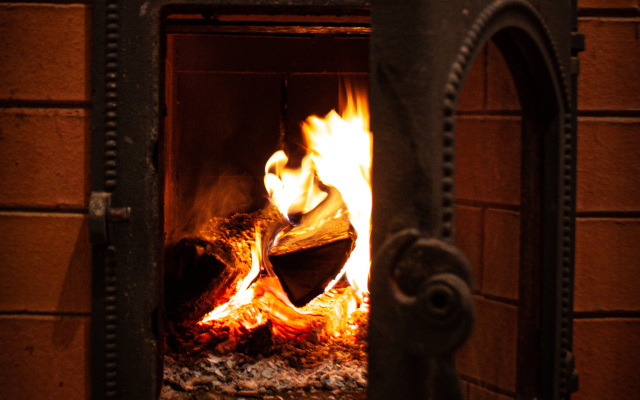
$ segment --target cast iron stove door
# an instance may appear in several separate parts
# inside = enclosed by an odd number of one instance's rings
[[[535,331],[537,347],[521,360],[532,370],[518,377],[518,399],[567,399],[577,384],[571,353],[575,171],[575,81],[581,38],[575,31],[575,1],[526,0],[373,1],[303,0],[279,2],[240,0],[201,0],[196,3],[166,0],[108,0],[94,4],[92,191],[90,222],[93,249],[92,356],[92,398],[157,399],[162,382],[162,267],[160,263],[160,177],[157,159],[162,147],[161,18],[169,9],[198,13],[221,7],[260,8],[284,13],[302,10],[371,9],[370,85],[371,129],[374,135],[372,253],[368,399],[462,399],[453,354],[470,333],[473,324],[472,275],[467,259],[454,247],[455,151],[455,109],[470,67],[482,47],[492,38],[505,56],[516,81],[522,107],[523,168],[522,213],[528,216],[522,223],[523,231],[534,232],[521,242],[525,269],[537,283],[528,290],[520,286],[535,318],[518,329]]]

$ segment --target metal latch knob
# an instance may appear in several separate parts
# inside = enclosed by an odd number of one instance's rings
[[[115,208],[111,207],[111,193],[105,192],[92,192],[89,207],[89,223],[90,243],[96,245],[103,245],[109,243],[108,228],[108,223],[120,223],[129,221],[131,213],[130,207],[119,207]]]

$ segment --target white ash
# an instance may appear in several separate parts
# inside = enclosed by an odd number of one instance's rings
[[[332,393],[353,392],[361,392],[363,398],[366,385],[366,361],[352,357],[347,352],[333,351],[326,351],[323,360],[304,367],[294,368],[290,366],[287,357],[277,354],[264,358],[259,355],[257,360],[238,353],[221,356],[210,354],[206,355],[189,367],[181,365],[169,356],[165,356],[164,369],[164,388],[161,396],[162,400],[185,399],[216,399],[246,397],[251,398],[278,399],[273,395],[289,392],[300,395],[286,398],[316,398],[331,399]],[[326,392],[320,397],[310,395]],[[200,393],[194,397],[189,394]]]

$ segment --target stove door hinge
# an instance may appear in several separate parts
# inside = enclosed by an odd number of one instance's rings
[[[579,32],[571,32],[571,51],[572,55],[571,60],[571,74],[577,76],[580,72],[580,61],[576,54],[585,50],[585,37],[583,33]]]
[[[111,208],[111,193],[105,192],[92,192],[91,195],[89,209],[89,223],[90,243],[96,245],[103,245],[109,243],[108,227],[109,223],[115,223],[128,222],[131,214],[131,207],[125,207]]]

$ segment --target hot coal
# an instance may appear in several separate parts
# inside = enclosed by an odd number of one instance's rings
[[[271,349],[274,344],[272,325],[271,321],[268,321],[267,323],[258,327],[242,337],[236,345],[236,350],[237,352],[251,356],[258,356],[266,350],[264,349]]]
[[[196,321],[189,320],[180,322],[169,321],[165,327],[165,351],[167,355],[181,362],[187,362],[206,353],[212,353],[218,355],[224,355],[234,352],[243,353],[248,356],[259,356],[267,357],[279,351],[278,343],[285,341],[289,342],[318,344],[334,339],[327,335],[322,325],[312,326],[303,332],[290,339],[276,338],[273,334],[272,321],[267,322],[250,330],[241,325],[228,320],[210,325],[206,324],[200,324]],[[343,333],[345,337],[350,337],[352,341],[360,343],[366,342],[368,317],[367,312],[358,310],[349,317],[348,324]]]

